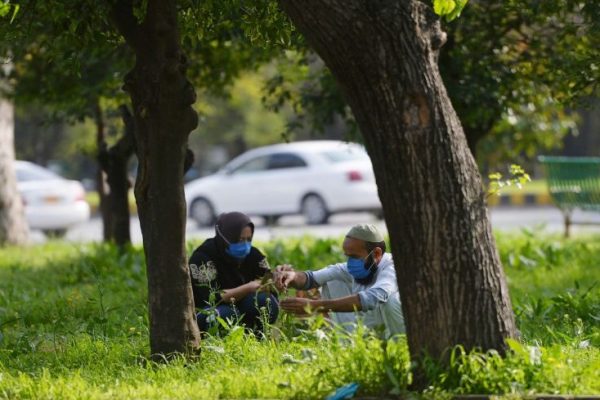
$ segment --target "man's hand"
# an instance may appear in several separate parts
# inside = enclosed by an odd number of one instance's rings
[[[282,265],[278,265],[275,269],[273,277],[273,280],[277,289],[280,290],[287,290],[288,286],[294,279],[296,273],[291,265],[286,264]]]
[[[314,300],[303,298],[290,297],[280,300],[280,306],[283,310],[294,314],[298,316],[305,316],[309,315],[314,311],[316,311],[314,305]]]

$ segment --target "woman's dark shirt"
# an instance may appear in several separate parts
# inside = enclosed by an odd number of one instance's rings
[[[215,238],[207,239],[207,240],[194,251],[189,261],[189,266],[195,304],[195,308],[204,308],[215,304],[221,301],[221,290],[235,288],[256,279],[262,278],[270,269],[266,257],[257,249],[253,246],[247,257],[241,263],[218,250]]]

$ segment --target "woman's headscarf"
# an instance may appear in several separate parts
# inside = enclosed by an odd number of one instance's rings
[[[215,228],[215,239],[219,249],[224,250],[227,246],[227,242],[222,238],[224,237],[230,243],[237,243],[240,238],[242,230],[248,225],[254,234],[254,225],[248,216],[239,212],[231,212],[229,213],[223,213],[218,217]]]

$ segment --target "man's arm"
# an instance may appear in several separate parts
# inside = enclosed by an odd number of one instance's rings
[[[362,311],[362,307],[360,297],[356,294],[351,295],[334,299],[318,300],[314,300],[314,306],[319,310],[325,311],[342,312],[347,312]]]
[[[356,293],[345,297],[327,300],[313,300],[305,298],[287,298],[280,301],[281,308],[286,311],[298,315],[308,315],[308,311],[327,312],[331,311],[336,312],[348,312],[361,311],[362,309],[360,298]]]

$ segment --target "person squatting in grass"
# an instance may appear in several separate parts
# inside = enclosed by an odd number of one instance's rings
[[[356,324],[357,318],[361,318],[366,327],[383,330],[386,338],[405,331],[404,322],[393,260],[390,254],[385,253],[386,247],[383,236],[374,225],[360,224],[352,227],[346,236],[343,245],[344,254],[348,257],[347,262],[330,265],[320,270],[308,271],[296,271],[289,265],[277,266],[274,275],[275,286],[280,290],[285,290],[289,287],[302,290],[320,287],[321,298],[317,300],[305,298],[289,297],[280,301],[280,306],[283,310],[302,317],[313,312],[332,312],[333,321],[343,326],[348,330],[352,330]]]
[[[200,331],[205,332],[217,324],[217,317],[227,320],[239,321],[249,329],[256,332],[263,330],[261,309],[266,310],[266,316],[269,323],[274,323],[277,318],[279,310],[276,295],[262,291],[261,278],[270,273],[269,265],[265,256],[251,244],[254,231],[254,225],[246,214],[236,212],[220,214],[215,224],[215,236],[208,239],[194,251],[189,261],[189,267],[192,283],[195,307],[200,310],[197,314],[197,321]]]

